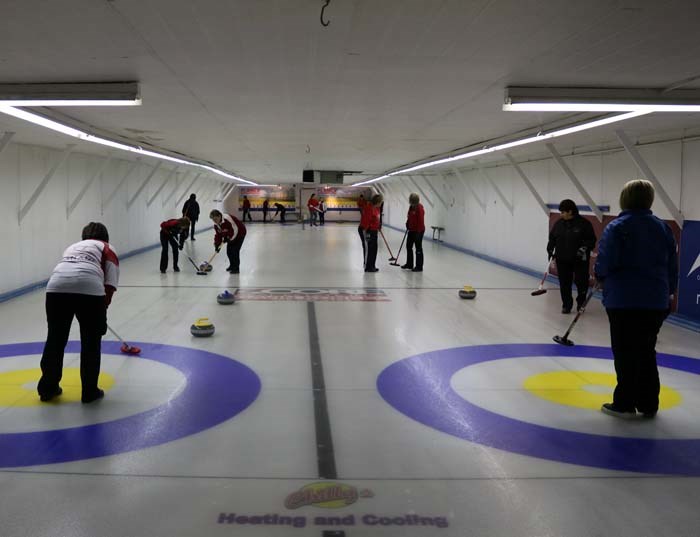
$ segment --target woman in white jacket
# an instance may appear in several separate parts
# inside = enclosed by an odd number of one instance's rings
[[[42,376],[38,385],[38,391],[41,401],[47,402],[60,395],[64,352],[73,318],[76,317],[80,325],[81,349],[80,372],[82,388],[82,403],[89,403],[102,398],[105,393],[97,386],[101,360],[101,338],[107,331],[106,310],[118,285],[119,273],[119,262],[116,254],[109,243],[108,231],[102,223],[91,222],[82,231],[82,240],[68,247],[63,254],[62,259],[55,268],[47,284],[46,307],[48,333],[41,361]]]

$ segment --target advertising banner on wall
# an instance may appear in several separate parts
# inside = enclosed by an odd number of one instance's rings
[[[678,313],[689,317],[696,321],[700,321],[700,221],[685,220],[682,234],[679,278]]]

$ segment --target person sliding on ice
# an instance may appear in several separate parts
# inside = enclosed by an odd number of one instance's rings
[[[423,272],[423,256],[422,241],[425,230],[424,217],[425,212],[423,207],[420,203],[419,196],[415,193],[411,193],[409,197],[409,206],[406,224],[407,233],[406,246],[406,254],[407,252],[406,263],[400,268],[405,269],[412,269],[413,272]],[[413,247],[415,246],[416,263],[415,268],[413,262]]]
[[[626,183],[620,195],[619,204],[622,211],[618,217],[607,225],[602,234],[594,272],[598,285],[603,288],[603,301],[609,320],[612,351],[617,380],[612,402],[602,404],[601,412],[620,418],[636,418],[638,412],[645,418],[654,418],[658,412],[660,383],[655,350],[658,333],[668,313],[678,282],[678,273],[676,241],[668,224],[654,215],[651,210],[655,194],[652,183],[645,180],[634,180]]]
[[[243,204],[242,203],[243,221],[245,222],[247,216],[248,221],[252,221],[252,218],[250,214],[251,204],[247,197],[247,195],[244,195]]]
[[[171,246],[173,254],[173,272],[179,272],[178,261],[178,250],[182,250],[184,243],[183,237],[189,228],[190,222],[188,218],[184,217],[179,219],[173,219],[162,222],[160,226],[160,240],[162,248],[160,263],[160,273],[166,273],[168,262],[168,245]],[[183,239],[178,243],[178,237]]]
[[[118,286],[119,274],[119,260],[110,244],[107,228],[101,223],[91,222],[82,231],[82,240],[70,246],[64,251],[62,259],[54,269],[46,288],[46,309],[48,333],[41,360],[42,375],[37,388],[41,402],[47,402],[62,394],[60,383],[62,376],[64,352],[74,315],[80,324],[81,349],[80,354],[80,373],[82,389],[82,403],[89,403],[102,398],[105,394],[98,386],[101,358],[101,339],[107,330],[106,311]]]
[[[325,213],[326,209],[325,202],[323,199],[319,199],[318,206],[318,210],[319,222],[322,227],[325,223]]]
[[[286,207],[280,203],[275,203],[274,205],[276,209],[276,211],[274,215],[273,214],[273,218],[277,216],[278,212],[280,215],[280,223],[285,223],[285,219]]]
[[[365,210],[368,214],[367,218],[366,239],[366,243],[367,252],[366,257],[365,272],[376,272],[379,270],[375,265],[377,253],[378,239],[378,232],[381,228],[380,223],[380,208],[383,198],[381,194],[377,194],[373,196],[371,203],[366,206]]]
[[[239,274],[240,252],[247,232],[245,224],[232,215],[224,214],[217,210],[210,211],[210,217],[214,223],[215,235],[214,244],[216,252],[220,251],[222,242],[227,243],[226,251],[229,262],[229,266],[226,270],[232,274]]]
[[[318,210],[318,199],[315,198],[315,194],[313,192],[307,202],[307,206],[310,214],[310,226],[317,226]]]
[[[567,314],[571,312],[573,306],[572,289],[572,280],[576,285],[578,294],[576,300],[578,309],[580,309],[586,298],[589,285],[589,264],[590,254],[596,243],[596,237],[591,223],[580,215],[576,205],[571,199],[564,199],[559,206],[561,217],[551,229],[547,246],[547,251],[550,258],[555,258],[562,302],[562,313]]]
[[[269,208],[269,201],[270,200],[266,199],[263,202],[262,206],[263,218],[263,223],[267,223],[267,216]]]
[[[193,192],[185,203],[182,210],[182,217],[187,217],[191,223],[191,231],[188,233],[192,241],[196,240],[194,236],[195,232],[195,224],[198,220],[200,209],[198,202],[196,200],[196,196]],[[187,231],[185,231],[180,242],[184,242],[187,238]]]

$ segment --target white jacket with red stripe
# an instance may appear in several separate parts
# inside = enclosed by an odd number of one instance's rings
[[[119,263],[117,255],[107,242],[89,239],[81,241],[70,246],[64,251],[62,259],[55,268],[47,285],[47,293],[71,293],[111,297],[111,295],[118,286],[119,276]]]

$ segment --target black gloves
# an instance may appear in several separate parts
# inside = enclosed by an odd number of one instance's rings
[[[216,253],[219,253],[221,249],[221,248],[220,244],[219,246],[216,246],[215,249]]]

